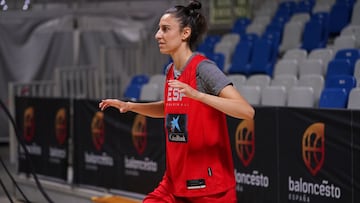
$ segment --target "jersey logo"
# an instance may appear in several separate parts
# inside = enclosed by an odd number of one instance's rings
[[[168,88],[167,101],[171,102],[169,101],[177,102],[182,101],[182,99],[184,96],[184,94],[180,92],[179,88],[174,88],[170,87]]]
[[[187,122],[187,115],[185,114],[168,114],[166,117],[166,126],[168,134],[168,138],[170,142],[181,142],[186,143],[188,138],[187,131],[186,132]]]

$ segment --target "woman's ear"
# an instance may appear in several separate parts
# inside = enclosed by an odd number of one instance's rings
[[[191,34],[191,28],[189,27],[184,27],[183,30],[182,36],[183,34],[182,39],[183,41],[187,41]]]

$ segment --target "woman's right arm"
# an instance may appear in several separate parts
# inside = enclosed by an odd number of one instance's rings
[[[113,107],[118,109],[121,113],[126,113],[124,112],[130,111],[147,116],[155,118],[163,118],[164,116],[164,103],[163,101],[144,103],[126,102],[116,99],[104,99],[106,100],[102,100],[99,104],[99,109],[104,110],[109,107]]]

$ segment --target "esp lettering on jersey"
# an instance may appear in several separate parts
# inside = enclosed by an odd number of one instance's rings
[[[184,95],[184,94],[180,92],[179,88],[168,87],[170,88],[168,88],[167,101],[171,102],[176,101],[182,101],[182,99]]]

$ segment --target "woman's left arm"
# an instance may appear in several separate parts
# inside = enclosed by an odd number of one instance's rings
[[[177,80],[168,80],[169,86],[174,88],[178,88],[184,95],[188,97],[202,102],[230,116],[241,119],[253,119],[255,112],[254,108],[248,103],[232,85],[228,85],[223,88],[220,92],[218,96],[207,94],[194,89],[190,86],[184,83]]]

